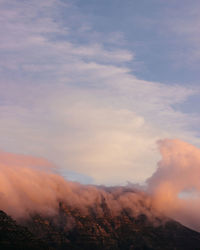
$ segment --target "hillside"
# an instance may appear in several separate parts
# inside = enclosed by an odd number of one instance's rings
[[[56,249],[60,250],[64,249],[99,250],[123,250],[134,249],[169,250],[174,249],[179,250],[191,250],[200,249],[200,233],[191,230],[172,220],[164,221],[164,218],[157,218],[153,223],[146,215],[142,214],[136,217],[131,216],[128,211],[123,210],[119,216],[112,216],[111,213],[105,203],[102,203],[104,214],[98,217],[96,214],[91,212],[89,215],[84,215],[77,209],[73,209],[61,203],[57,216],[43,216],[36,214],[26,220],[17,223],[2,211],[0,213],[0,249],[47,249],[52,250]]]

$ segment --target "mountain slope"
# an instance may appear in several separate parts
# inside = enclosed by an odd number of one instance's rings
[[[37,239],[33,235],[28,229],[24,227],[19,225],[10,217],[5,213],[2,211],[0,211],[0,249],[5,250],[9,249],[24,250],[28,249],[32,250],[35,249],[42,250],[47,248],[45,248],[46,244],[41,241]]]
[[[117,215],[114,216],[103,199],[101,205],[103,213],[97,214],[92,210],[86,214],[79,210],[68,206],[64,203],[60,203],[59,210],[56,216],[47,216],[35,214],[26,219],[17,223],[10,217],[2,211],[0,211],[0,249],[6,250],[11,249],[23,250],[27,249],[66,250],[94,250],[146,250],[200,250],[200,233],[191,230],[172,220],[167,219],[163,217],[155,217],[153,220],[144,214],[136,216],[131,215],[130,211],[125,209]]]
[[[146,215],[142,214],[136,217],[131,216],[128,211],[122,211],[120,215],[114,216],[109,213],[109,209],[105,207],[103,215],[99,216],[91,212],[89,215],[83,215],[79,210],[70,208],[61,204],[58,216],[44,218],[38,215],[33,216],[32,218],[25,222],[25,224],[34,235],[41,238],[44,241],[50,246],[60,249],[104,250],[123,250],[134,249],[169,250],[173,249],[180,250],[200,249],[200,234],[183,226],[175,221],[171,220],[164,221],[164,218],[157,218],[151,221]]]

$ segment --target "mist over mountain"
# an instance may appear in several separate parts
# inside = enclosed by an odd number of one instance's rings
[[[17,223],[10,217],[3,212],[0,212],[0,248],[5,250],[10,249],[14,249],[18,250],[25,249],[37,249],[62,250],[66,249],[89,250],[95,249],[102,250],[125,250],[138,249],[142,250],[146,249],[153,250],[159,249],[166,250],[176,249],[178,250],[199,249],[200,243],[200,234],[181,225],[181,224],[163,216],[153,216],[153,211],[149,211],[148,215],[141,213],[135,215],[128,209],[121,210],[119,214],[114,214],[111,208],[109,207],[102,195],[99,205],[102,213],[97,213],[97,207],[90,207],[87,214],[77,208],[72,207],[64,203],[59,202],[59,209],[56,215],[33,214],[27,218],[21,219]],[[134,204],[139,207],[143,207],[144,211],[150,210],[142,200]],[[125,190],[125,192],[136,192],[129,190]],[[149,217],[150,213],[153,217]]]
[[[198,231],[200,223],[198,210],[199,206],[199,197],[193,197],[183,198],[178,194],[190,188],[199,192],[199,172],[200,150],[189,144],[176,140],[164,140],[159,143],[162,159],[158,164],[158,168],[152,177],[148,179],[145,186],[130,184],[126,186],[107,186],[85,185],[75,182],[68,181],[53,171],[53,165],[44,159],[29,156],[0,152],[0,175],[1,187],[0,200],[1,218],[1,244],[3,249],[38,249],[44,246],[49,249],[153,249],[200,249],[200,234],[181,225],[176,220]],[[20,243],[23,239],[24,245]],[[8,248],[15,245],[15,248]],[[13,218],[8,217],[7,214]]]

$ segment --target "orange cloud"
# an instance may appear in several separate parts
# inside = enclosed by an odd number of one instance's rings
[[[154,197],[155,206],[168,215],[176,219],[186,225],[200,231],[200,216],[199,212],[200,208],[200,149],[197,148],[185,142],[178,140],[171,140],[167,139],[159,142],[159,146],[162,157],[162,160],[158,164],[158,168],[151,178],[147,179],[148,186],[150,190]]]
[[[83,213],[87,213],[92,210],[100,216],[103,215],[102,206],[102,202],[105,202],[112,215],[119,214],[124,208],[134,216],[142,213],[146,214],[149,218],[154,219],[156,215],[164,214],[175,219],[188,226],[196,230],[200,231],[200,217],[199,213],[200,207],[200,149],[179,140],[169,140],[167,139],[159,142],[159,148],[163,159],[158,163],[158,168],[154,174],[147,181],[147,188],[150,196],[141,191],[135,191],[135,187],[100,187],[89,185],[82,185],[78,183],[67,181],[59,175],[52,172],[53,165],[44,159],[2,152],[0,152],[0,209],[5,211],[16,219],[35,213],[48,214],[55,214],[58,210],[60,201],[61,201],[72,207],[79,208]]]
[[[67,181],[60,176],[50,171],[52,166],[52,164],[43,159],[8,153],[0,152],[0,208],[12,216],[16,219],[26,216],[28,216],[33,213],[38,213],[48,215],[54,215],[58,210],[60,201],[61,201],[72,207],[77,208],[83,213],[87,213],[92,210],[100,216],[103,215],[102,202],[105,202],[112,214],[118,214],[123,209],[128,209],[128,211],[136,216],[141,213],[145,213],[147,216],[152,217],[153,213],[151,210],[151,201],[148,196],[141,192],[135,192],[133,188],[119,187],[111,188],[91,186]],[[146,204],[143,206],[138,204]]]

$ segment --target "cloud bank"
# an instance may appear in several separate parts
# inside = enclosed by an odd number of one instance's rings
[[[0,153],[0,209],[5,211],[16,219],[20,219],[25,218],[36,213],[46,216],[56,215],[58,211],[60,202],[66,204],[74,209],[78,208],[81,213],[85,214],[89,214],[91,210],[99,216],[103,216],[102,204],[102,200],[104,201],[110,210],[112,215],[119,215],[123,209],[127,209],[132,215],[136,216],[143,213],[150,217],[156,214],[151,208],[151,201],[149,197],[142,192],[136,192],[131,188],[116,187],[110,188],[87,185],[82,185],[78,183],[66,181],[64,178],[56,174],[51,171],[52,165],[47,160],[32,157],[1,152]]]
[[[146,214],[150,219],[154,220],[156,216],[164,215],[170,217],[195,230],[200,231],[200,218],[199,214],[200,204],[200,186],[199,182],[200,176],[200,149],[182,141],[167,139],[159,142],[159,146],[162,158],[158,164],[158,168],[152,176],[147,180],[147,184],[142,190],[136,189],[132,186],[110,187],[101,187],[90,185],[82,185],[78,183],[67,181],[62,177],[52,171],[52,165],[47,160],[32,157],[1,152],[0,155],[0,208],[17,219],[29,216],[30,214],[39,213],[45,215],[54,215],[58,212],[59,202],[63,202],[74,208],[78,208],[83,214],[88,214],[91,209],[99,216],[103,215],[101,204],[103,199],[110,210],[112,215],[119,215],[124,208],[134,216],[141,214]]]

